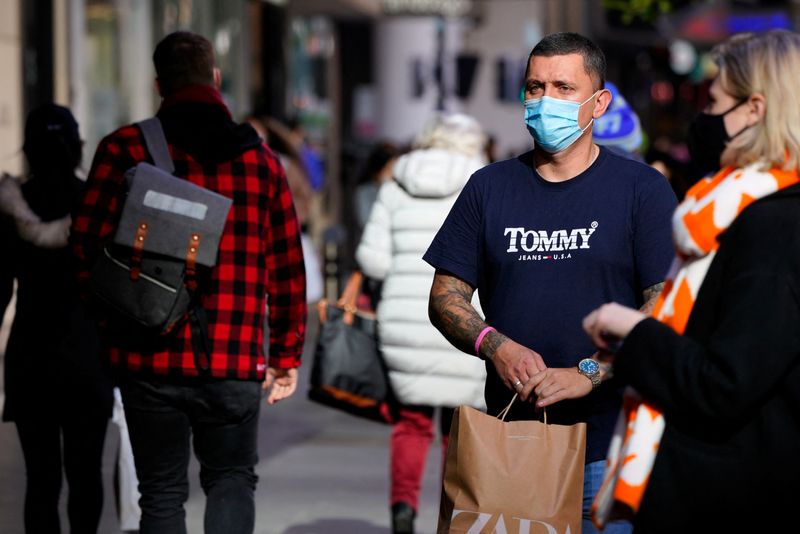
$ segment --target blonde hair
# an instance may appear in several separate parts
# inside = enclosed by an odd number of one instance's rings
[[[729,142],[721,158],[721,164],[742,167],[761,160],[769,168],[800,169],[800,99],[797,95],[797,78],[800,71],[800,35],[786,30],[773,30],[762,34],[740,34],[732,37],[714,48],[715,61],[719,67],[719,81],[724,91],[739,100],[745,100],[754,93],[760,93],[765,98],[765,113],[762,120],[745,130]]]
[[[484,153],[487,137],[477,120],[468,115],[459,113],[437,114],[430,120],[426,124],[416,137],[413,144],[414,148],[420,149],[437,148],[459,152],[468,156],[479,156]]]

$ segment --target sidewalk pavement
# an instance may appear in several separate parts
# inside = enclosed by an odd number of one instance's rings
[[[297,392],[293,397],[273,406],[263,405],[260,418],[259,445],[260,462],[256,468],[260,479],[256,493],[256,534],[385,534],[390,532],[388,496],[390,426],[363,420],[308,401],[306,394],[316,328],[312,318]],[[0,424],[0,534],[23,534],[22,517],[25,481],[23,459],[13,424]],[[439,501],[441,462],[440,448],[436,442],[429,451],[416,526],[418,534],[434,534]],[[99,534],[121,534],[116,516],[113,486],[113,471],[118,443],[117,426],[110,423],[103,460],[105,499]],[[191,494],[186,507],[188,534],[201,534],[205,500],[198,482],[198,463],[193,459],[190,465]],[[69,532],[65,520],[66,481],[61,500],[63,532]],[[5,346],[0,333],[0,349]]]

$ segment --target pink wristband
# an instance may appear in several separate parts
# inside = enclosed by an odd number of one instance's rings
[[[480,358],[480,346],[483,340],[488,333],[492,331],[496,331],[495,327],[490,326],[486,326],[480,333],[477,338],[475,342],[474,349],[475,354]]]

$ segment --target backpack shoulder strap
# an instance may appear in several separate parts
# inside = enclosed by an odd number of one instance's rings
[[[160,121],[156,116],[136,123],[143,135],[147,150],[157,167],[171,174],[174,173],[175,167],[170,155],[166,139]]]

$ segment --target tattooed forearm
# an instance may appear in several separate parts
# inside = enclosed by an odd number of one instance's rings
[[[485,340],[482,344],[481,354],[487,359],[492,359],[495,353],[502,343],[509,339],[504,335],[497,331],[492,331],[486,336]]]
[[[643,291],[644,303],[640,310],[644,313],[650,315],[665,284],[663,281],[662,283],[655,284],[647,288]]]
[[[469,284],[453,276],[437,270],[431,290],[429,304],[429,317],[433,325],[456,347],[464,352],[472,354],[474,349],[474,343],[477,337],[486,325],[471,303],[474,290]],[[488,346],[495,336],[490,334],[484,342]]]

